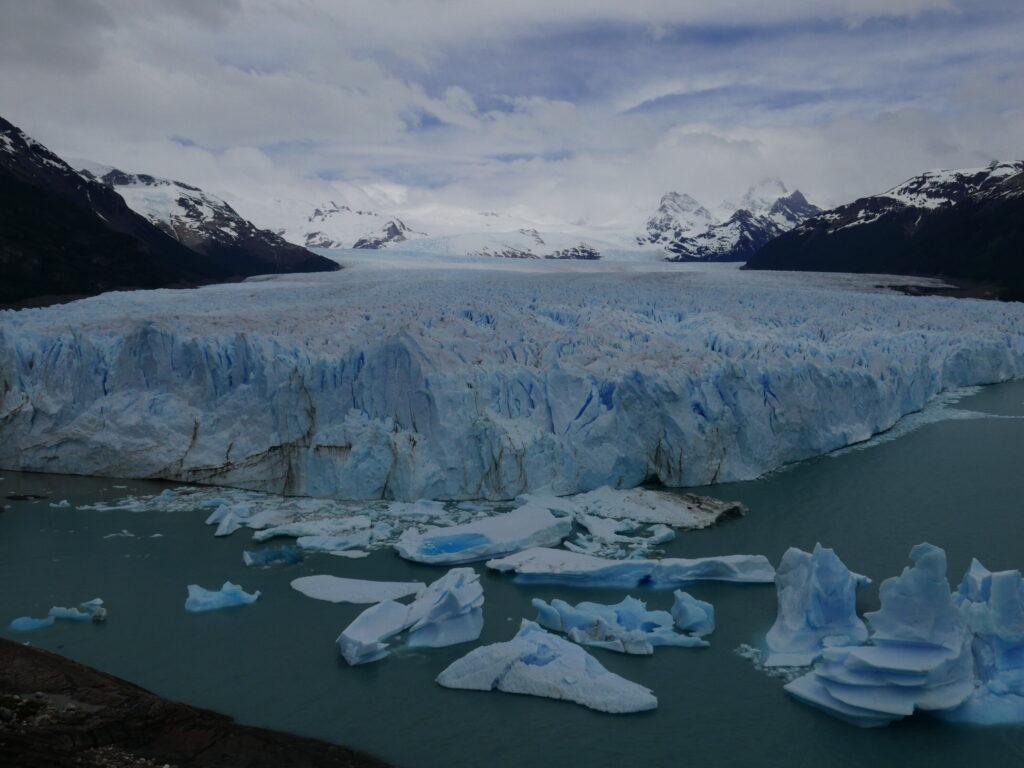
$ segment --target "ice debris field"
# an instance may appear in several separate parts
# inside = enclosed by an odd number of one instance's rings
[[[651,479],[676,487],[754,478],[779,466],[868,439],[950,388],[1008,380],[1024,374],[1024,308],[1020,304],[903,296],[876,290],[886,277],[744,272],[714,265],[546,264],[391,264],[383,257],[335,273],[262,279],[185,291],[114,292],[60,306],[0,313],[0,468],[120,477],[158,477],[309,496],[355,499],[511,499],[526,493],[574,494],[606,486],[629,488]],[[322,544],[336,551],[340,533]]]

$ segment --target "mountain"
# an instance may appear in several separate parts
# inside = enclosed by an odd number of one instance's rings
[[[647,220],[644,233],[636,240],[641,244],[661,244],[669,254],[668,261],[744,261],[771,239],[797,225],[820,210],[812,204],[798,191],[790,193],[779,179],[768,179],[749,189],[738,206],[727,202],[720,205],[718,217],[688,195],[671,192],[663,196],[656,213]]]
[[[859,199],[817,215],[767,244],[747,263],[747,268],[881,273],[943,276],[994,284],[1002,288],[1004,298],[1024,298],[1024,170],[1024,162],[992,163],[984,168],[932,171],[917,176],[883,193]]]
[[[377,249],[419,237],[424,237],[425,233],[416,231],[409,227],[399,218],[386,216],[376,211],[356,209],[332,200],[317,207],[300,222],[280,232],[291,240],[303,243],[306,247],[329,248]]]
[[[0,305],[40,304],[117,289],[187,286],[230,280],[249,273],[291,271],[262,264],[230,264],[191,249],[137,214],[113,188],[83,176],[54,153],[0,117],[0,270],[5,278],[0,284]],[[325,269],[338,267],[325,259]]]
[[[105,184],[116,191],[131,208],[178,242],[228,268],[232,274],[247,276],[266,273],[323,271],[337,268],[333,262],[285,240],[278,234],[258,228],[242,217],[224,200],[189,184],[142,174],[131,174],[111,167],[76,162],[85,178]]]

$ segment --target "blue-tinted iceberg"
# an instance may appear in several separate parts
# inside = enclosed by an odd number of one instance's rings
[[[243,561],[246,566],[265,567],[277,565],[289,565],[298,563],[302,561],[302,554],[296,549],[286,544],[279,547],[272,547],[251,551],[243,551]]]
[[[674,593],[674,603],[671,610],[671,615],[677,628],[696,637],[702,637],[713,632],[715,628],[715,614],[713,605],[707,602],[696,599],[688,593],[677,589]]]
[[[657,699],[650,690],[606,670],[598,661],[579,646],[544,630],[534,622],[523,620],[518,634],[510,641],[479,647],[450,665],[437,678],[438,684],[450,688],[487,691],[491,690],[539,696],[570,701],[600,711],[611,713],[629,713],[657,708]]]
[[[648,610],[645,603],[635,598],[628,596],[615,606],[583,601],[575,606],[556,598],[549,604],[537,598],[531,602],[538,612],[537,623],[548,629],[565,633],[575,642],[627,654],[651,655],[655,646],[699,647],[708,646],[706,641],[676,631],[672,614],[666,611]]]
[[[184,605],[186,611],[193,612],[200,612],[254,603],[260,596],[260,591],[251,594],[244,591],[239,585],[226,581],[220,590],[211,591],[194,584],[188,585],[188,596]]]
[[[972,636],[951,596],[946,574],[946,556],[943,550],[928,544],[919,544],[910,551],[914,566],[883,582],[880,589],[881,610],[865,615],[871,628],[871,646],[824,648],[820,661],[813,671],[786,685],[785,689],[799,699],[832,715],[862,727],[882,726],[920,710],[935,711],[952,709],[964,702],[974,689]]]
[[[766,638],[769,653],[764,666],[806,666],[812,664],[826,647],[862,645],[868,638],[868,629],[856,613],[856,594],[858,587],[868,582],[866,578],[854,576],[832,549],[816,544],[812,555],[795,547],[787,550],[777,570],[775,580],[778,598],[778,615]]]
[[[365,610],[336,638],[340,653],[351,666],[379,660],[388,654],[386,640],[404,631],[410,631],[406,643],[409,647],[440,647],[478,639],[483,626],[482,606],[485,598],[478,576],[472,568],[456,568],[451,570],[420,593],[411,605],[403,605],[392,600],[386,600]]]
[[[572,532],[571,517],[557,517],[545,507],[527,504],[507,513],[456,526],[430,529],[425,533],[419,533],[412,529],[407,529],[395,545],[396,550],[403,558],[430,564],[458,564],[472,562],[516,552],[533,547],[555,546]]]
[[[1024,585],[1018,570],[991,572],[975,559],[953,598],[973,635],[972,649],[977,683],[971,695],[959,708],[941,714],[948,719],[983,724],[1024,723]]]
[[[696,581],[720,581],[744,583],[771,583],[774,579],[775,571],[766,557],[759,555],[734,555],[689,559],[678,558],[613,560],[559,549],[534,548],[502,558],[488,561],[487,567],[506,573],[514,573],[516,582],[630,588],[640,586],[649,586],[657,588],[672,588]]]
[[[45,618],[20,617],[10,622],[9,629],[17,631],[29,631],[50,626],[57,620],[103,622],[107,617],[107,610],[102,599],[96,598],[82,603],[77,607],[66,607],[54,606],[50,608]]]

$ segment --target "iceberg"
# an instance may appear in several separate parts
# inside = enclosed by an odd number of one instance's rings
[[[50,608],[45,618],[20,617],[10,622],[9,629],[17,631],[29,631],[50,626],[57,620],[66,620],[80,622],[84,621],[103,622],[107,617],[107,610],[102,599],[96,598],[82,603],[77,607],[66,607],[54,606]]]
[[[388,645],[385,641],[402,632],[409,631],[406,643],[409,647],[441,647],[478,639],[483,626],[483,590],[476,572],[470,568],[454,568],[417,595],[416,599],[407,606],[391,600],[385,600],[363,611],[339,636],[336,641],[341,654],[348,664],[355,665],[376,661],[388,655]]]
[[[696,599],[688,593],[677,589],[674,593],[674,603],[671,609],[671,615],[676,627],[682,631],[697,637],[702,637],[713,632],[715,628],[715,614],[713,605],[707,602]]]
[[[764,663],[766,667],[783,666],[810,666],[825,648],[862,645],[868,638],[868,629],[856,613],[856,591],[869,580],[851,573],[834,551],[816,544],[812,554],[792,547],[785,552],[776,573],[776,586],[778,597],[778,616],[765,638],[769,653]]]
[[[520,629],[512,640],[480,647],[454,662],[439,674],[436,681],[444,687],[469,690],[495,690],[571,701],[595,710],[611,713],[629,713],[650,710],[657,707],[657,699],[650,690],[606,670],[598,661],[579,646],[544,630],[534,622],[523,620]]]
[[[251,594],[246,592],[238,585],[226,581],[220,590],[211,591],[194,584],[188,585],[188,596],[184,605],[186,611],[193,612],[201,612],[254,603],[260,596],[260,591]]]
[[[820,662],[809,673],[787,684],[784,688],[797,699],[860,727],[879,727],[918,711],[954,710],[974,692],[972,636],[950,592],[946,574],[946,552],[930,544],[919,544],[910,551],[914,566],[883,582],[880,588],[881,610],[865,615],[871,629],[871,645],[824,648]]]
[[[340,272],[182,291],[112,292],[77,302],[4,314],[0,323],[0,468],[215,484],[299,496],[357,499],[512,499],[528,491],[567,495],[609,486],[630,489],[650,478],[672,488],[750,479],[787,463],[832,451],[884,431],[946,389],[1024,377],[1024,306],[1018,303],[964,302],[872,292],[873,277],[743,272],[699,264],[693,268],[547,263],[542,268],[470,263],[436,278],[440,267],[423,264],[398,270],[368,263]]]
[[[991,572],[975,558],[953,598],[973,636],[972,647],[976,684],[970,696],[959,708],[938,714],[945,719],[987,725],[997,724],[1024,723],[1024,586],[1020,572],[1015,570]]]
[[[534,548],[502,558],[490,560],[485,565],[502,573],[513,573],[516,581],[521,583],[556,584],[629,588],[643,586],[658,588],[672,588],[696,581],[719,581],[743,583],[773,583],[775,575],[774,569],[766,557],[759,555],[733,555],[689,559],[679,558],[614,560],[561,549]]]
[[[548,629],[567,634],[574,642],[627,654],[651,655],[655,646],[704,647],[709,644],[695,636],[680,633],[675,630],[673,615],[665,611],[648,610],[645,603],[628,595],[617,605],[607,605],[584,601],[575,606],[557,598],[549,604],[539,599],[533,599],[532,604],[538,611],[537,623]]]
[[[287,545],[283,545],[279,547],[272,547],[251,551],[247,550],[243,551],[243,562],[246,566],[267,567],[277,565],[289,565],[298,563],[302,561],[302,554],[294,548]]]
[[[573,531],[571,519],[554,515],[547,509],[537,506],[525,505],[510,512],[457,526],[430,529],[424,534],[410,528],[405,531],[393,547],[405,559],[431,564],[460,564],[482,560],[539,546],[556,546]]]
[[[353,603],[357,604],[374,603],[389,600],[394,600],[411,595],[419,595],[427,588],[423,582],[391,582],[343,578],[329,575],[314,575],[297,578],[291,581],[292,588],[309,597],[334,603]]]

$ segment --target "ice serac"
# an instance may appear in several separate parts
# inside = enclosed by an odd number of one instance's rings
[[[330,575],[314,575],[297,578],[291,581],[292,588],[308,597],[335,603],[353,603],[358,604],[375,603],[387,600],[394,600],[411,595],[418,595],[426,589],[426,584],[419,582],[392,582],[343,578]]]
[[[719,581],[745,583],[772,583],[776,573],[766,557],[759,555],[731,555],[689,559],[679,558],[614,560],[560,549],[534,548],[508,556],[488,561],[486,566],[500,572],[513,574],[517,582],[573,585],[582,586],[671,588],[696,581]]]
[[[946,719],[987,725],[996,724],[1024,723],[1024,587],[1020,572],[1015,570],[991,572],[975,558],[953,598],[973,635],[972,648],[977,683],[971,695],[960,707],[940,714]]]
[[[832,550],[817,544],[811,554],[793,547],[786,551],[777,570],[775,580],[778,597],[778,616],[765,638],[769,652],[764,666],[808,666],[828,647],[862,645],[868,638],[868,629],[856,613],[856,591],[866,580],[857,578]]]
[[[191,612],[200,612],[250,604],[254,603],[261,595],[259,589],[254,593],[246,593],[240,585],[226,581],[220,590],[208,590],[194,584],[188,585],[188,597],[185,602],[185,610]]]
[[[110,476],[155,477],[304,496],[356,499],[509,499],[534,490],[566,495],[610,485],[624,489],[654,478],[671,487],[750,479],[774,468],[869,438],[947,389],[1024,376],[1024,305],[873,294],[852,278],[801,276],[802,287],[783,274],[702,271],[634,273],[560,270],[561,262],[550,262],[543,274],[466,268],[445,270],[365,268],[184,291],[124,292],[0,317],[0,468]]]
[[[657,699],[650,690],[606,670],[598,661],[579,646],[546,631],[534,622],[523,620],[519,631],[512,640],[480,647],[454,662],[437,676],[437,683],[448,688],[486,691],[495,690],[570,701],[599,711],[611,713],[629,713],[650,710],[657,707]]]
[[[878,727],[920,711],[952,710],[964,702],[974,690],[972,635],[951,596],[946,574],[946,552],[930,544],[919,544],[910,551],[914,566],[883,582],[880,588],[881,610],[865,615],[871,628],[871,645],[825,648],[813,671],[784,686],[793,696],[834,716],[862,727]]]
[[[525,505],[507,513],[461,525],[439,528],[432,528],[423,534],[408,528],[395,545],[395,549],[403,558],[429,564],[459,564],[483,560],[535,547],[557,546],[572,530],[572,519],[554,516],[548,509],[539,506]]]
[[[645,603],[635,598],[628,596],[615,606],[583,601],[575,606],[556,598],[549,604],[537,598],[531,601],[538,612],[537,623],[548,629],[567,634],[574,642],[627,654],[650,655],[656,646],[701,647],[709,645],[705,640],[675,631],[673,615],[665,611],[648,610]]]
[[[484,597],[478,575],[470,568],[454,568],[421,592],[411,604],[404,605],[391,600],[385,600],[365,610],[340,634],[336,641],[342,656],[351,666],[379,660],[389,654],[387,639],[408,630],[406,644],[410,647],[441,647],[478,639],[483,626],[482,608]]]

